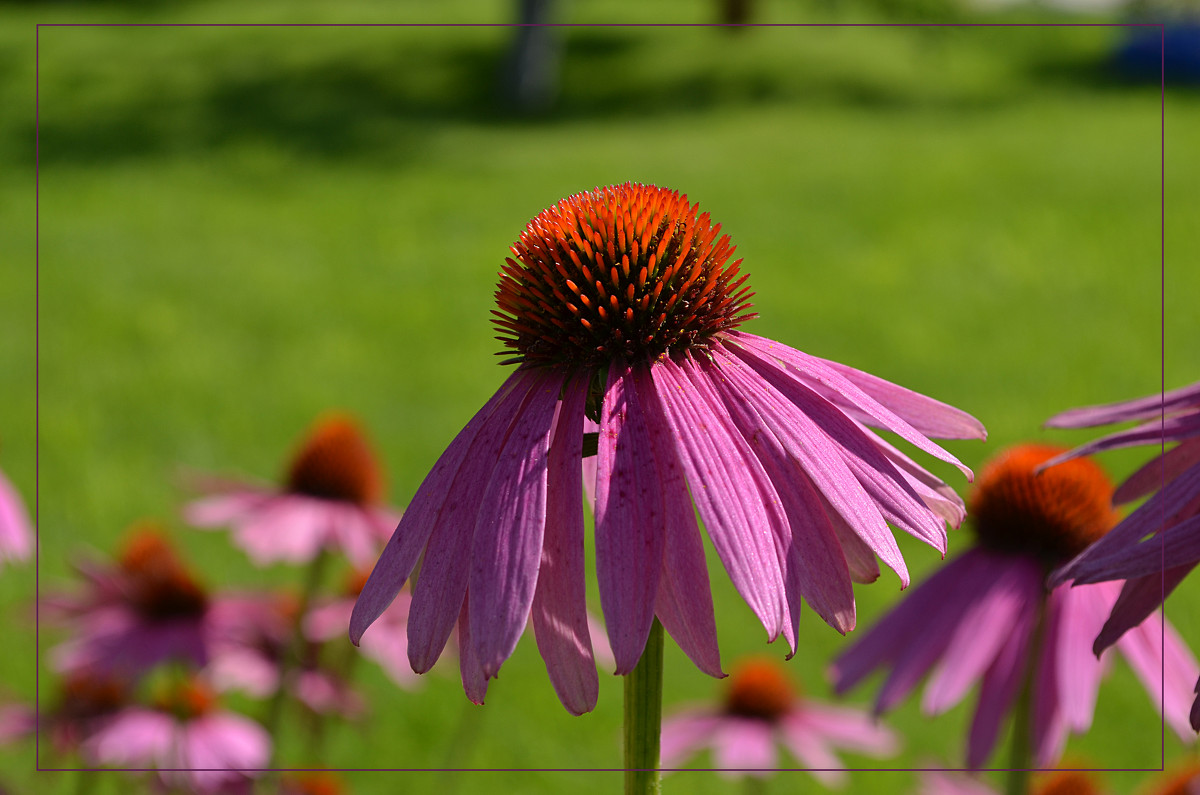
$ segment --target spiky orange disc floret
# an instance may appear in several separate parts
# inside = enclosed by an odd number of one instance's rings
[[[546,209],[531,221],[511,249],[516,259],[507,258],[499,280],[494,323],[501,334],[496,338],[519,355],[509,360],[539,365],[598,366],[620,357],[632,362],[706,346],[714,335],[754,316],[747,300],[753,295],[740,272],[741,259],[728,263],[734,249],[727,236],[679,192],[628,182],[571,196]]]
[[[378,463],[358,425],[349,417],[339,414],[331,414],[317,422],[292,460],[286,479],[287,489],[292,492],[325,499],[352,502],[363,505],[379,501],[382,496],[382,477]]]
[[[163,682],[153,698],[155,707],[161,711],[173,713],[177,718],[184,721],[203,716],[212,711],[217,702],[213,690],[193,676],[179,680]]]
[[[982,470],[970,500],[968,512],[981,543],[993,549],[1035,555],[1052,566],[1069,560],[1107,532],[1115,523],[1117,517],[1111,506],[1113,487],[1103,470],[1088,458],[1077,458],[1036,473],[1037,466],[1064,452],[1064,448],[1028,443],[1009,449],[993,460]]]
[[[1092,777],[1080,771],[1058,771],[1045,778],[1034,790],[1035,795],[1099,795],[1100,791]]]
[[[144,523],[134,527],[125,543],[119,561],[130,601],[139,614],[151,621],[200,617],[208,607],[208,598],[205,591],[183,564],[159,527],[151,523]]]
[[[768,721],[775,721],[791,710],[796,699],[795,691],[774,660],[754,658],[743,662],[731,673],[726,693],[725,712],[732,715],[755,718]]]

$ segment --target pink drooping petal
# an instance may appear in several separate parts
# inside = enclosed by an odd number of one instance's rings
[[[1125,581],[1120,594],[1105,624],[1093,645],[1094,653],[1098,654],[1114,643],[1128,630],[1141,623],[1156,609],[1160,606],[1180,582],[1194,569],[1195,563],[1169,568],[1164,571]]]
[[[714,677],[723,677],[716,631],[715,616],[702,540],[678,451],[667,421],[662,403],[648,372],[634,371],[634,383],[640,406],[645,413],[655,468],[655,477],[662,487],[665,531],[661,576],[655,600],[655,612],[666,630],[690,659],[703,671]]]
[[[459,652],[460,674],[465,693],[470,701],[479,705],[484,704],[488,683],[488,679],[476,653],[470,630],[469,600],[464,598],[457,622]]]
[[[176,741],[177,726],[173,717],[162,712],[136,707],[130,707],[123,710],[104,722],[82,745],[81,750],[84,757],[96,763],[122,767],[168,767]]]
[[[982,782],[963,774],[927,770],[922,771],[919,795],[998,795],[996,791]]]
[[[946,548],[946,534],[942,522],[922,501],[891,461],[875,443],[875,439],[844,413],[773,362],[745,350],[737,352],[740,359],[748,364],[778,392],[782,408],[791,403],[792,410],[782,409],[795,428],[804,428],[803,435],[811,439],[818,439],[832,457],[840,457],[868,497],[873,501],[884,518],[944,553]]]
[[[1088,587],[1072,588],[1061,586],[1052,591],[1051,598],[1060,601],[1059,618],[1054,635],[1046,634],[1042,643],[1054,645],[1057,668],[1056,690],[1064,719],[1071,730],[1078,733],[1086,732],[1091,724],[1103,669],[1100,659],[1091,653],[1091,643],[1099,632],[1112,605],[1116,600],[1119,587],[1114,584],[1101,584]]]
[[[881,573],[876,556],[870,547],[859,537],[848,523],[822,499],[823,506],[841,546],[852,580],[859,583],[873,583],[878,579]]]
[[[1109,555],[1092,558],[1085,567],[1079,567],[1087,573],[1076,575],[1075,584],[1097,583],[1105,581],[1131,579],[1151,575],[1160,575],[1166,566],[1175,567],[1200,561],[1200,514],[1169,528],[1165,533],[1151,537],[1133,546]]]
[[[276,491],[247,487],[198,499],[185,506],[183,510],[184,519],[190,525],[201,528],[217,527],[249,518],[253,513],[262,508],[278,495]]]
[[[1195,658],[1171,625],[1159,612],[1124,634],[1115,644],[1149,693],[1154,706],[1184,742],[1195,740],[1190,718],[1190,710],[1193,699],[1193,683],[1200,674]]]
[[[595,542],[598,582],[602,608],[619,675],[629,673],[640,658],[654,619],[654,607],[662,566],[666,519],[663,486],[659,483],[645,407],[641,406],[635,381],[647,376],[616,360],[609,365],[598,443]]]
[[[723,399],[730,415],[776,489],[787,522],[773,528],[777,551],[783,567],[791,624],[785,630],[790,640],[797,635],[802,595],[825,621],[843,634],[854,627],[855,610],[849,569],[837,535],[826,513],[825,504],[798,462],[791,456],[787,447],[771,430],[777,424],[766,418],[783,403],[756,408],[754,387],[743,380],[745,364],[721,357],[719,367],[702,367]]]
[[[794,713],[782,717],[779,724],[780,739],[789,750],[805,767],[807,772],[829,787],[841,786],[846,777],[843,764],[833,752],[825,736],[815,730],[806,722],[795,718]]]
[[[532,390],[537,388],[541,375],[535,370],[518,370],[521,377],[473,439],[436,518],[424,554],[421,571],[413,590],[413,601],[408,629],[410,664],[419,674],[428,671],[436,661],[449,638],[467,590],[472,564],[468,550],[472,549],[477,518],[482,512],[497,511],[499,506],[482,503],[483,495],[497,467],[497,461],[516,418],[521,414]],[[406,519],[414,512],[411,507],[397,532],[404,528]]]
[[[1008,712],[1023,683],[1028,665],[1028,656],[1036,621],[1036,612],[1027,612],[1017,615],[1010,629],[1011,642],[1002,646],[998,655],[983,677],[978,702],[968,735],[967,764],[971,769],[981,767],[994,747],[1001,723]]]
[[[736,589],[762,623],[772,641],[784,628],[787,611],[781,566],[774,544],[767,508],[763,503],[758,483],[767,480],[759,464],[717,398],[692,381],[681,367],[665,356],[652,366],[651,372],[684,465],[692,496],[709,536]]]
[[[34,534],[31,521],[23,503],[16,489],[4,475],[0,472],[0,560],[27,560],[32,551]]]
[[[934,438],[953,439],[975,439],[986,440],[988,434],[982,423],[962,410],[890,382],[876,376],[835,361],[813,357],[828,367],[836,371],[895,414],[903,419],[924,435]],[[846,408],[862,413],[852,401],[847,400],[836,390],[830,389],[827,398],[832,397]]]
[[[939,568],[928,580],[912,590],[885,617],[864,633],[836,659],[830,671],[836,692],[845,693],[877,668],[892,664],[908,655],[925,654],[929,658],[924,668],[909,673],[910,688],[933,663],[950,639],[952,630],[980,591],[977,585],[998,572],[993,556],[977,548],[968,551]],[[935,643],[930,644],[926,632],[936,633]],[[916,638],[920,638],[921,651],[914,648]]]
[[[367,568],[378,556],[380,543],[386,540],[387,536],[379,532],[377,519],[371,515],[372,509],[360,506],[335,503],[331,501],[329,507],[332,535],[338,549],[342,551],[353,565],[358,568]],[[387,528],[389,533],[396,525]]]
[[[966,515],[965,504],[955,489],[920,466],[909,457],[881,438],[872,434],[873,442],[892,462],[911,488],[919,495],[929,509],[946,521],[953,529],[960,527]]]
[[[1063,607],[1064,601],[1062,591],[1057,589],[1047,595],[1040,632],[1040,652],[1030,664],[1034,666],[1032,672],[1032,707],[1030,715],[1030,740],[1033,759],[1039,766],[1052,765],[1061,755],[1069,732],[1059,689],[1059,672],[1062,667],[1059,662],[1060,643],[1044,640],[1058,638],[1062,633]]]
[[[980,679],[999,654],[1001,646],[1011,642],[1010,628],[1019,614],[1036,610],[1044,592],[1042,571],[1035,563],[1014,557],[1009,565],[996,568],[994,580],[978,582],[979,597],[961,616],[924,691],[922,705],[926,714],[938,714],[958,703],[974,682]]]
[[[588,386],[586,378],[576,377],[567,381],[549,448],[545,531],[531,615],[537,645],[559,699],[571,714],[579,715],[594,709],[598,696],[598,679],[590,636],[586,606],[584,546],[584,520],[581,499],[581,462],[584,410]]]
[[[1200,463],[1200,438],[1194,438],[1183,441],[1175,447],[1152,459],[1127,478],[1115,491],[1113,497],[1113,504],[1123,504],[1138,499],[1151,493],[1182,474],[1187,470]]]
[[[748,350],[753,350],[778,360],[792,369],[798,378],[838,392],[845,400],[871,419],[871,424],[892,431],[921,450],[959,468],[969,480],[973,480],[972,472],[955,457],[931,441],[905,421],[834,369],[830,368],[824,361],[771,340],[742,332],[729,332],[729,337],[739,345]]]
[[[746,351],[734,349],[739,358],[757,369],[758,383],[751,378],[738,378],[741,374],[737,368],[727,367],[732,379],[746,396],[754,401],[765,425],[784,445],[788,454],[812,481],[835,513],[839,514],[888,566],[897,572],[903,587],[907,587],[909,580],[907,569],[894,538],[875,502],[865,491],[846,463],[844,451],[829,438],[818,424],[804,411],[798,410],[794,404],[796,397],[790,394],[785,397],[777,388],[786,382],[781,378],[772,381],[773,377],[786,374],[784,370]],[[796,392],[806,388],[800,385]]]
[[[513,393],[526,380],[527,372],[519,370],[509,377],[501,387],[459,433],[439,459],[421,484],[382,553],[356,602],[350,625],[350,638],[356,644],[365,630],[387,608],[409,577],[434,528],[444,516],[456,518],[462,523],[466,507],[453,491],[455,481],[481,429],[505,423],[504,417],[492,419],[498,408],[506,404]],[[481,489],[477,476],[474,486]]]
[[[547,513],[546,504],[548,446],[563,380],[561,375],[549,373],[531,385],[527,401],[516,418],[494,468],[492,478],[482,496],[471,551],[470,593],[473,600],[471,633],[484,673],[491,679],[513,651],[529,619],[537,579]]]
[[[768,722],[756,719],[727,716],[714,729],[711,740],[716,766],[724,770],[739,770],[752,772],[773,770],[778,765],[772,726]]]
[[[801,705],[783,718],[783,726],[785,733],[789,725],[802,725],[824,738],[835,747],[879,757],[887,757],[899,751],[900,743],[896,734],[871,715],[857,709],[826,705],[804,700]]]
[[[1174,516],[1187,507],[1200,491],[1200,465],[1191,468],[1170,482],[1110,531],[1068,563],[1051,574],[1050,583],[1056,585],[1068,580],[1088,576],[1095,566],[1094,561],[1108,561],[1111,556],[1119,556],[1142,539],[1162,529],[1164,520]]]
[[[1072,409],[1058,414],[1046,421],[1045,427],[1060,428],[1079,428],[1153,418],[1197,405],[1200,400],[1200,382],[1170,391],[1132,400]]]
[[[664,719],[662,723],[660,745],[660,766],[664,769],[678,768],[685,760],[705,747],[723,718],[706,712],[688,711]]]
[[[1041,464],[1037,469],[1042,470],[1067,460],[1109,450],[1148,444],[1157,444],[1188,439],[1200,435],[1200,412],[1165,418],[1156,418],[1131,428],[1106,435],[1064,453]]]
[[[243,549],[256,565],[264,566],[280,561],[296,564],[306,563],[316,557],[325,543],[330,532],[329,514],[323,501],[299,495],[281,495],[275,497],[234,528],[233,535],[236,545]]]
[[[212,768],[214,783],[219,785],[220,781],[241,778],[221,771],[245,771],[261,768],[268,764],[272,740],[265,729],[255,722],[234,713],[216,712],[196,719],[186,726],[182,739],[190,768]]]

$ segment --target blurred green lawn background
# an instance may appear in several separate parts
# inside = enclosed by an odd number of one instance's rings
[[[213,588],[293,582],[292,569],[254,570],[220,534],[187,531],[178,518],[180,468],[277,478],[298,436],[322,410],[342,407],[360,416],[386,463],[391,502],[403,506],[449,440],[502,381],[489,315],[498,265],[528,219],[568,193],[631,179],[683,190],[731,234],[757,291],[754,332],[867,370],[971,411],[989,427],[989,442],[946,445],[973,468],[1008,444],[1033,438],[1073,445],[1093,434],[1041,431],[1043,419],[1070,406],[1136,397],[1158,389],[1163,332],[1167,389],[1200,379],[1194,308],[1200,289],[1200,152],[1195,147],[1200,95],[1171,89],[1166,102],[1166,294],[1160,305],[1160,103],[1158,87],[1125,84],[1104,69],[1121,30],[1102,27],[899,28],[895,27],[706,28],[580,27],[565,30],[561,99],[549,114],[522,119],[494,101],[497,70],[513,32],[503,27],[42,27],[39,36],[39,458],[42,588],[67,584],[69,560],[87,550],[109,552],[131,523],[147,516],[167,521]],[[494,2],[199,2],[2,5],[0,10],[0,228],[0,465],[34,501],[34,24],[40,22],[512,22],[513,4]],[[322,763],[336,767],[619,767],[620,679],[603,674],[596,711],[574,719],[557,702],[533,643],[524,639],[480,709],[465,701],[454,664],[441,666],[419,693],[400,692],[372,665],[359,666],[371,716],[330,735]],[[1090,767],[1158,767],[1159,718],[1129,670],[1120,662],[1102,688],[1093,731],[1068,743],[1070,757]],[[349,776],[352,792],[614,792],[620,773],[359,774]],[[905,751],[885,767],[958,766],[973,702],[929,721],[912,698],[887,721],[905,735]],[[14,626],[0,668],[6,698],[33,698],[32,565],[0,575],[0,607]],[[724,661],[785,648],[771,646],[710,553]],[[607,1],[563,4],[563,21],[712,21],[714,3],[671,5]],[[787,669],[813,697],[830,697],[823,670],[846,641],[808,612],[801,620],[802,648]],[[755,4],[758,22],[859,22],[879,18],[876,6],[774,1]],[[0,780],[16,792],[68,792],[80,785],[74,773],[34,773],[29,743],[0,760]],[[665,710],[721,691],[668,641]],[[1193,577],[1167,606],[1182,635],[1200,649],[1200,581]],[[859,589],[859,627],[866,627],[900,596],[895,575]],[[738,784],[706,773],[668,775],[664,792],[727,793]],[[849,792],[911,791],[913,773],[852,773]],[[901,539],[916,584],[939,564],[935,551]],[[1081,21],[1028,7],[970,21]],[[771,779],[769,793],[819,790],[805,773]],[[1130,473],[1149,450],[1103,456],[1115,478]],[[1144,774],[1108,774],[1114,792],[1135,792]],[[283,761],[305,764],[298,736],[284,735]],[[120,773],[89,781],[94,793],[120,792]],[[959,489],[968,487],[952,468],[930,466]],[[1189,752],[1168,733],[1167,763]],[[971,541],[966,530],[951,536],[951,556]],[[849,699],[867,705],[878,680]],[[878,766],[848,754],[848,766]],[[42,653],[60,638],[44,632]]]

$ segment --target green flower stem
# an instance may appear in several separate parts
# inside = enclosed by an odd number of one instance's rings
[[[661,791],[661,777],[658,770],[659,760],[662,702],[663,658],[663,629],[659,621],[655,617],[643,654],[635,667],[624,679],[624,708],[625,714],[624,735],[625,795],[658,795]]]
[[[268,708],[264,727],[272,739],[271,754],[266,767],[273,767],[277,756],[280,721],[287,696],[287,680],[293,669],[298,666],[305,646],[303,624],[314,595],[320,584],[328,557],[327,553],[322,548],[308,566],[299,599],[298,610],[292,637],[279,663],[279,682]]]

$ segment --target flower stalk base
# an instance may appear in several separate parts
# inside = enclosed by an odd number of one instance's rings
[[[658,795],[661,791],[661,778],[658,770],[659,760],[662,704],[663,656],[663,628],[656,617],[640,660],[624,680],[624,758],[626,795]]]

